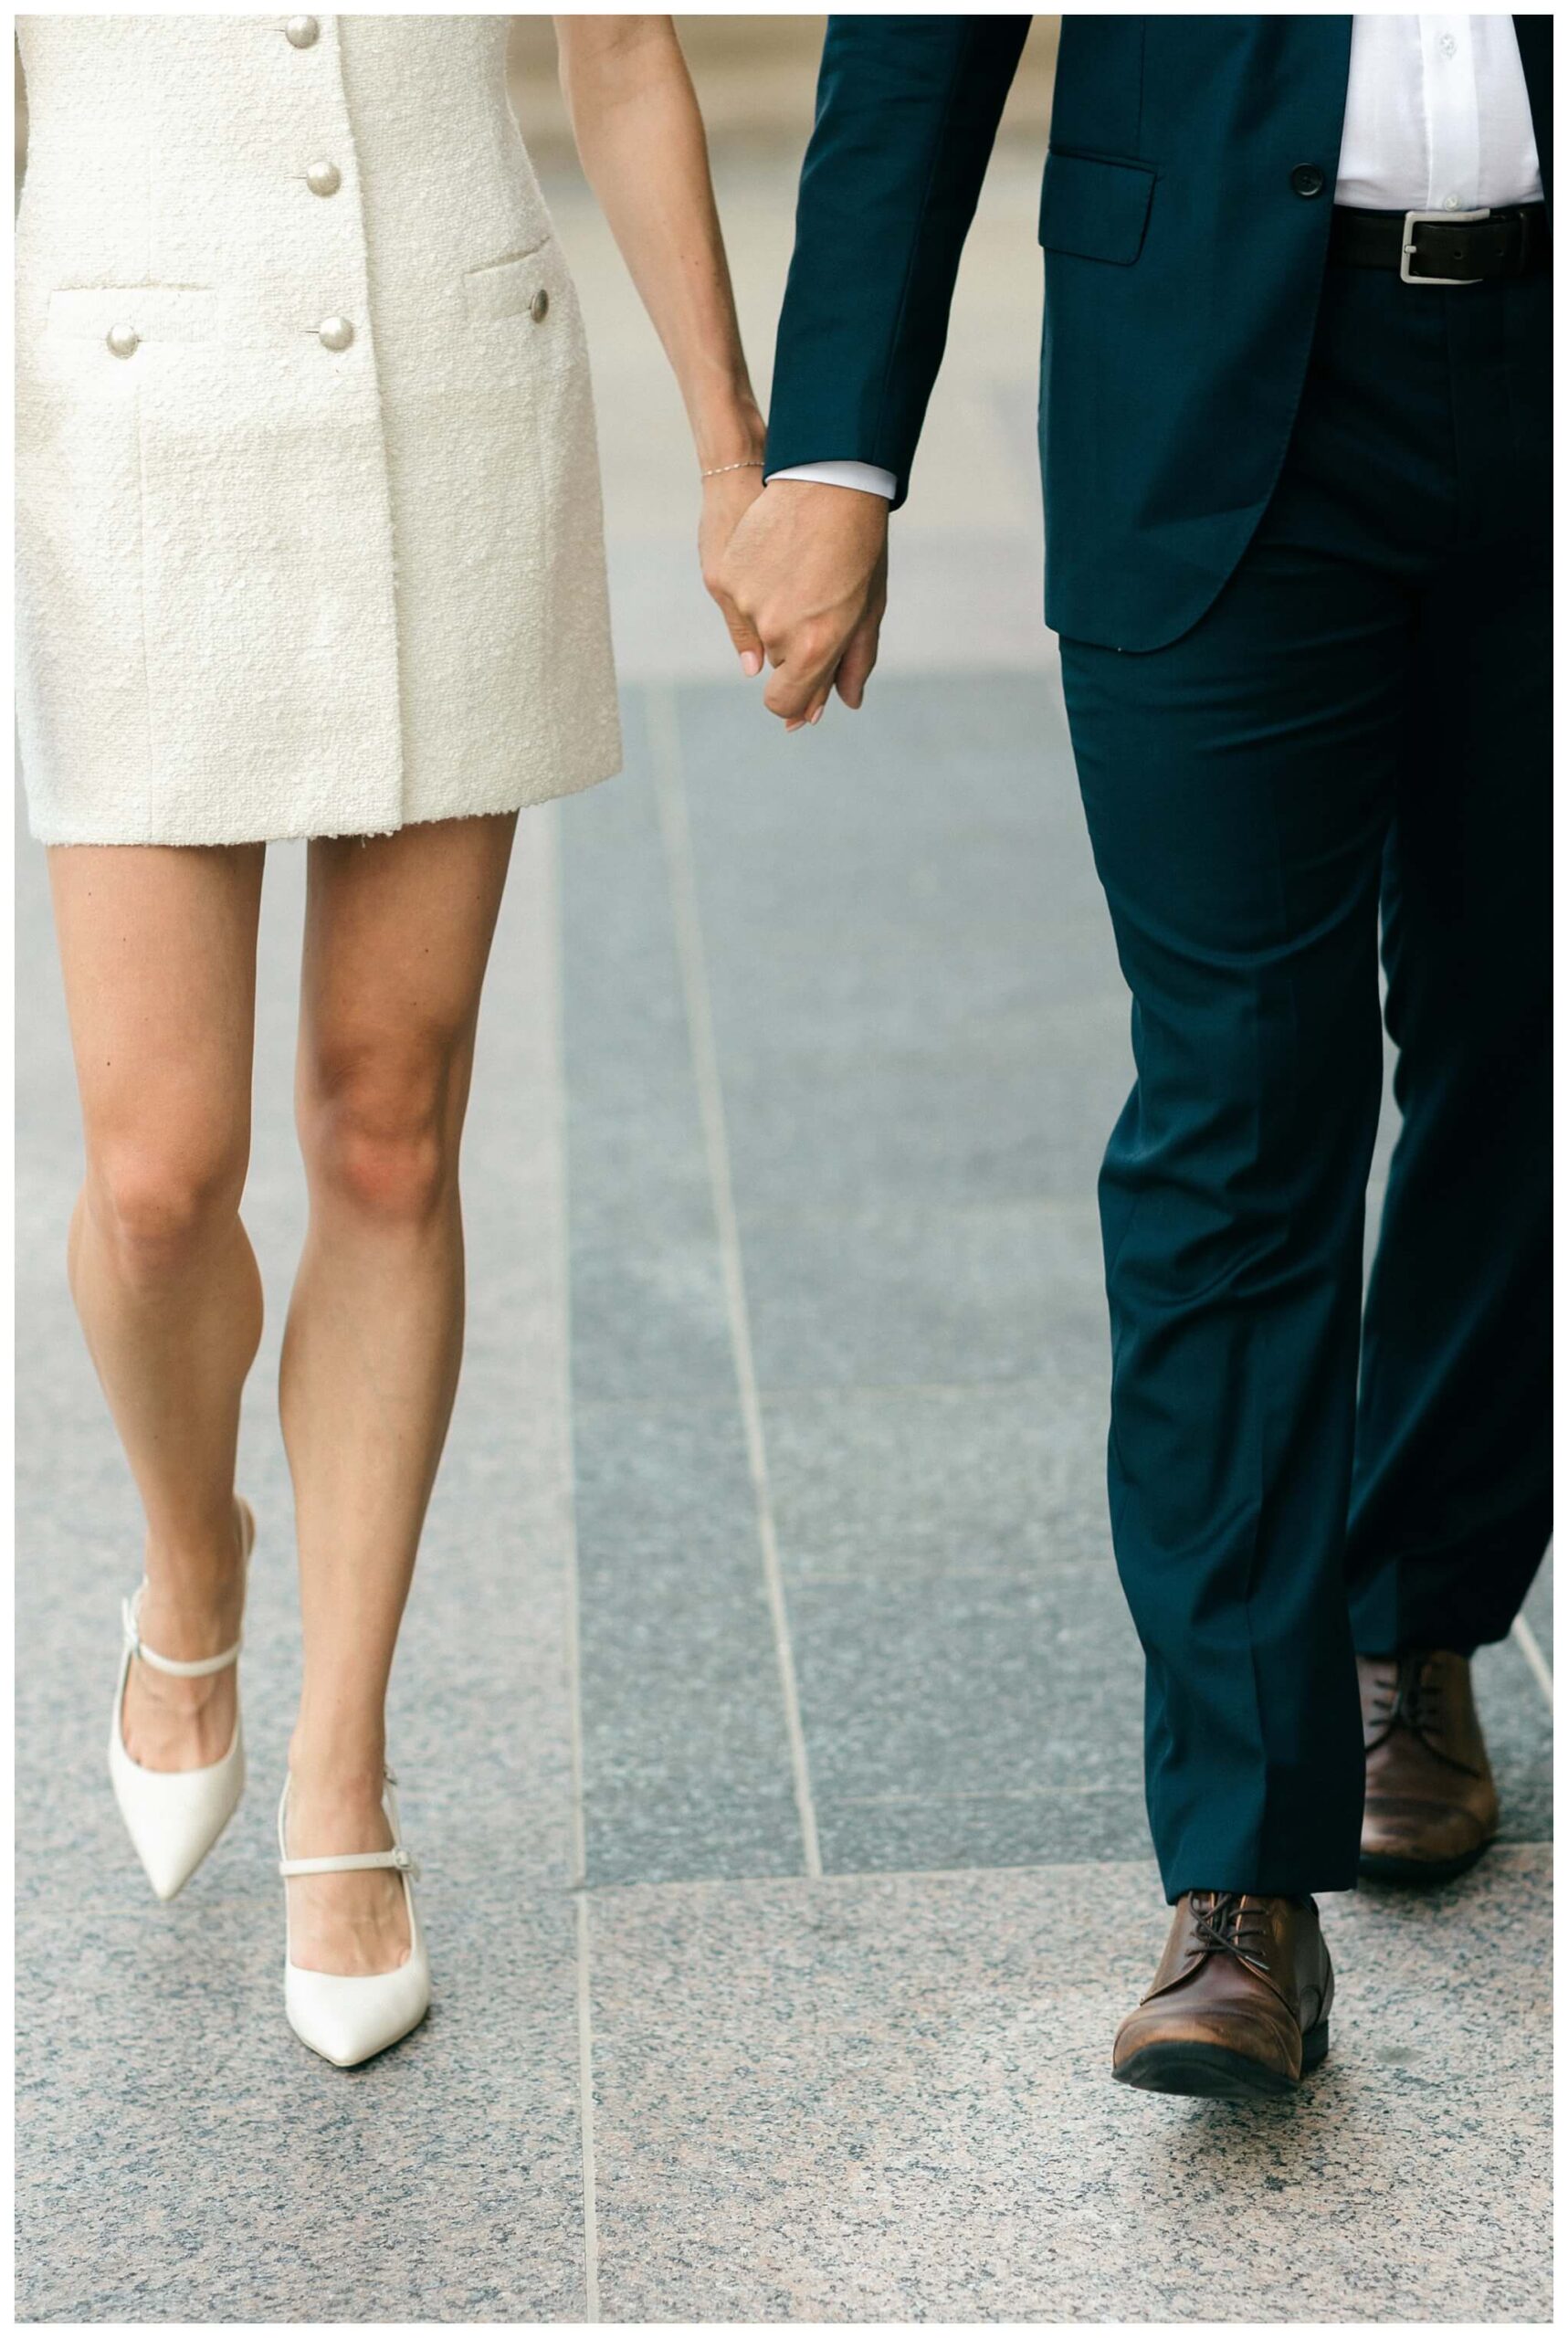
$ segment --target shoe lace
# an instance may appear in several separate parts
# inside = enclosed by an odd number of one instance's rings
[[[1457,1759],[1444,1741],[1444,1706],[1442,1677],[1431,1651],[1412,1651],[1389,1660],[1374,1674],[1372,1717],[1374,1732],[1380,1738],[1397,1723],[1411,1731],[1436,1759],[1467,1775],[1477,1775],[1470,1765]]]
[[[1235,1956],[1254,1964],[1264,1961],[1271,1935],[1267,1911],[1254,1896],[1239,1892],[1194,1891],[1191,1897],[1191,1910],[1199,1942],[1205,1950]]]

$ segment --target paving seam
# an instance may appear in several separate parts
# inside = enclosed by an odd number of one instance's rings
[[[552,1059],[545,1086],[555,1163],[554,1247],[561,1326],[559,1403],[563,1424],[566,1464],[565,1574],[565,1642],[570,1741],[572,1890],[577,1894],[575,1984],[585,2322],[599,2321],[599,2298],[589,1909],[583,1890],[586,1876],[586,1845],[572,1349],[569,1153],[567,1144],[560,824],[557,806],[550,805],[542,839],[545,866],[542,885],[542,911],[549,927],[541,954],[552,988],[547,1021],[552,1036]]]
[[[1553,1674],[1532,1628],[1522,1613],[1516,1617],[1511,1630],[1511,1636],[1521,1649],[1543,1698],[1549,1713],[1554,1713]]]
[[[728,1321],[756,1511],[764,1585],[773,1629],[806,1877],[820,1877],[822,1862],[770,1487],[765,1442],[752,1341],[705,953],[695,883],[675,692],[666,686],[645,693],[658,814],[685,998],[692,1069],[698,1093],[724,1283]]]
[[[760,1886],[788,1889],[792,1893],[823,1886],[921,1881],[956,1881],[999,1876],[1088,1876],[1131,1869],[1154,1870],[1152,1857],[1019,1865],[925,1869],[830,1869],[816,1877],[779,1874],[599,1884],[585,1887],[583,1896],[595,1900],[636,1894],[721,1892]],[[1497,1845],[1487,1858],[1492,1871],[1508,1867],[1528,1876],[1540,1873],[1552,1863],[1553,1839]],[[1411,1901],[1427,1906],[1437,1895],[1433,1891],[1412,1892]]]

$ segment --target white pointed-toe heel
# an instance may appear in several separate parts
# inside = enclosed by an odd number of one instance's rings
[[[181,1890],[221,1835],[241,1797],[245,1780],[245,1764],[237,1691],[234,1733],[228,1749],[217,1763],[189,1770],[163,1771],[146,1768],[129,1754],[123,1737],[123,1703],[132,1658],[170,1676],[189,1679],[210,1676],[237,1663],[243,1641],[209,1659],[181,1662],[149,1649],[140,1636],[139,1615],[146,1581],[122,1605],[123,1646],[116,1687],[108,1750],[110,1775],[116,1801],[136,1852],[158,1899],[168,1901]],[[250,1505],[241,1500],[242,1563],[247,1567],[257,1533]]]
[[[429,1964],[412,1887],[418,1867],[403,1844],[392,1771],[386,1771],[383,1801],[393,1838],[392,1846],[380,1851],[295,1859],[288,1855],[286,1825],[289,1783],[286,1778],[279,1810],[279,1873],[284,1877],[380,1869],[396,1869],[402,1874],[410,1934],[410,1953],[402,1964],[389,1971],[367,1975],[335,1975],[295,1965],[287,1947],[287,1892],[286,1889],[285,2004],[288,2021],[303,2044],[332,2064],[345,2069],[363,2062],[404,2038],[424,2019],[430,2004]]]

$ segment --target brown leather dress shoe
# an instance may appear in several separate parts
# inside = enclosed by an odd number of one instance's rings
[[[1436,1649],[1385,1658],[1357,1657],[1367,1768],[1360,1864],[1363,1875],[1394,1882],[1441,1882],[1464,1872],[1479,1858],[1498,1832],[1498,1798],[1473,1699],[1468,1659]]]
[[[1178,1901],[1172,1930],[1151,1990],[1117,2032],[1112,2075],[1124,2083],[1152,2091],[1237,2101],[1286,2096],[1327,2054],[1334,1976],[1312,1900],[1233,1892],[1194,1891]]]

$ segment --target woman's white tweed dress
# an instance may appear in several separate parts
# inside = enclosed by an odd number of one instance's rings
[[[505,94],[505,16],[146,15],[21,18],[31,141],[17,233],[18,729],[33,831],[44,842],[204,844],[392,831],[407,823],[513,809],[592,785],[620,764],[588,365],[577,301]]]

